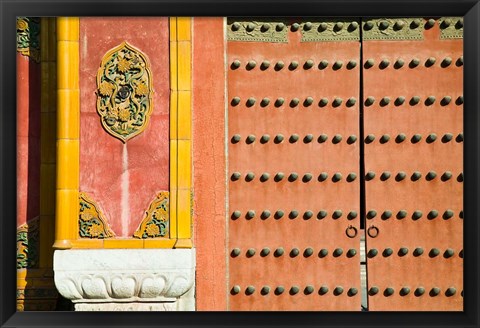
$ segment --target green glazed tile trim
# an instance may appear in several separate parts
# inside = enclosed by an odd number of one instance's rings
[[[359,23],[354,20],[342,18],[321,18],[319,19],[301,23],[300,29],[302,34],[301,42],[317,42],[340,41],[360,41],[360,34]]]
[[[362,23],[363,34],[362,35],[362,40],[393,40],[397,41],[412,40],[423,40],[424,26],[425,23],[423,18],[381,18],[379,19],[366,19]]]
[[[259,20],[248,20],[244,18],[227,18],[227,41],[265,42],[288,43],[287,32],[288,29],[287,22],[281,19],[260,18]]]
[[[440,29],[440,39],[463,39],[463,17],[443,17],[438,20],[438,22]]]
[[[37,217],[22,225],[17,228],[16,238],[17,242],[17,269],[34,268],[38,267],[39,261],[39,218]]]
[[[19,52],[23,55],[28,56],[36,62],[40,62],[40,17],[17,17],[16,24],[16,30],[17,52]]]

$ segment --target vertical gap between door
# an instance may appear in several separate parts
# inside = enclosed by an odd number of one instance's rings
[[[367,281],[366,276],[367,275],[366,268],[366,247],[365,228],[366,224],[365,219],[366,210],[365,195],[365,165],[364,158],[365,154],[364,149],[364,103],[363,90],[364,86],[363,73],[363,38],[362,19],[360,16],[359,21],[360,40],[359,55],[360,60],[359,67],[360,80],[359,93],[359,129],[360,137],[359,135],[360,155],[359,162],[360,174],[359,172],[360,180],[360,254],[360,258],[361,300],[361,307],[362,311],[368,311]]]

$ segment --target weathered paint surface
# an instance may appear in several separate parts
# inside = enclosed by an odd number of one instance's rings
[[[80,191],[89,193],[102,209],[111,227],[117,236],[127,237],[132,236],[141,221],[146,210],[158,191],[169,190],[169,43],[168,18],[80,18],[80,84],[81,96],[80,133]],[[126,148],[122,142],[106,133],[103,128],[96,110],[96,78],[98,68],[105,53],[125,40],[143,52],[150,60],[153,78],[153,112],[146,130],[126,143]]]
[[[375,226],[378,230],[377,237],[366,236],[367,251],[377,249],[378,255],[367,258],[368,288],[378,287],[379,293],[369,296],[369,310],[421,310],[438,311],[463,309],[463,261],[461,253],[463,247],[463,183],[456,180],[463,170],[463,138],[458,137],[463,131],[463,104],[456,103],[458,97],[463,96],[463,65],[458,60],[463,55],[462,40],[440,40],[440,28],[436,23],[432,28],[424,30],[424,41],[363,41],[364,63],[371,58],[376,63],[370,68],[364,68],[364,98],[375,97],[373,105],[365,106],[364,117],[365,135],[375,135],[375,141],[365,144],[365,172],[375,172],[375,177],[366,182],[366,211],[376,210],[377,214],[374,218],[367,218],[366,229]],[[449,287],[454,287],[457,291],[452,297],[445,294]],[[421,178],[414,182],[411,177],[415,171],[421,172]],[[440,288],[440,294],[434,297],[429,292],[435,287]],[[379,68],[380,61],[387,59],[390,63],[388,67]],[[392,101],[387,105],[379,103],[383,97],[389,97]],[[442,175],[448,170],[453,176],[444,182]],[[404,67],[395,67],[395,62],[400,58],[404,60]],[[418,105],[409,103],[414,95],[420,98]],[[425,289],[424,295],[415,295],[415,290],[420,287]],[[424,103],[429,96],[435,96],[434,104]],[[429,58],[435,58],[435,63],[429,67],[425,64]],[[404,104],[394,104],[398,97],[405,97]],[[415,58],[419,60],[418,66],[411,68],[410,63]],[[449,104],[441,103],[444,96],[452,97]],[[407,175],[402,181],[398,179],[397,174],[402,171]],[[443,217],[447,210],[453,211],[453,218]],[[429,180],[426,175],[433,170],[437,176]],[[411,138],[417,133],[422,139],[414,143]],[[415,248],[423,248],[423,255],[414,254]],[[436,257],[429,254],[436,247],[440,252]],[[383,294],[388,287],[393,288],[393,295]],[[403,133],[407,138],[399,143],[397,136]],[[454,137],[449,142],[442,138],[449,133]],[[402,210],[406,211],[406,218],[400,218],[397,214]],[[389,247],[394,253],[388,256],[382,253]],[[449,257],[444,254],[449,248],[453,250],[453,256]],[[401,288],[409,288],[409,295],[402,295]],[[409,250],[404,256],[399,252],[402,247]],[[451,64],[442,63],[447,56],[451,58]],[[392,175],[387,179],[381,177],[385,171]],[[379,141],[383,135],[388,135],[390,140]],[[429,212],[436,210],[439,216],[433,217]],[[415,211],[422,212],[422,217],[413,216]],[[429,134],[436,134],[436,139],[428,139]],[[391,211],[391,217],[385,217],[385,211]],[[371,228],[371,234],[375,236],[376,228]]]
[[[226,310],[227,293],[226,288],[226,224],[225,203],[226,199],[225,160],[225,84],[223,18],[194,18],[193,61],[193,154],[194,200],[193,208],[194,234],[194,246],[196,250],[197,267],[196,272],[196,308],[201,311]]]
[[[360,45],[359,41],[317,42],[301,42],[301,30],[294,31],[288,24],[288,43],[244,42],[228,42],[228,158],[229,200],[228,222],[229,282],[229,310],[360,310],[360,284],[359,233],[350,238],[345,233],[350,225],[352,231],[359,230],[360,191],[359,172],[359,139],[349,142],[351,136],[359,137],[359,115],[358,98],[360,85],[359,63]],[[249,97],[257,99],[253,107],[246,104]],[[342,175],[341,181],[334,181],[333,177],[337,172]],[[327,68],[318,67],[322,60],[328,60]],[[319,105],[322,97],[328,98],[328,105]],[[339,106],[333,105],[334,98],[342,98]],[[329,176],[322,182],[319,177],[325,171]],[[346,105],[350,97],[358,100],[352,105]],[[247,178],[249,171],[256,175],[251,182]],[[357,178],[349,181],[347,175],[354,173]],[[327,136],[326,142],[318,140],[323,133]],[[262,182],[261,175],[269,173],[268,179]],[[332,68],[335,61],[342,63],[341,67]],[[356,67],[346,67],[350,61],[355,61]],[[277,173],[284,173],[283,179],[276,180]],[[289,181],[292,173],[299,175],[295,180]],[[335,135],[341,135],[339,142],[332,141]],[[321,256],[321,249],[329,250],[326,256]],[[247,67],[250,61],[255,61],[255,67]],[[235,104],[234,97],[240,97],[240,104]],[[293,98],[298,98],[298,104],[291,105]],[[306,67],[308,60],[314,61],[311,67]],[[271,64],[267,67],[262,65],[266,59]],[[270,102],[261,104],[263,98],[268,98]],[[283,248],[284,253],[275,253],[278,248]],[[255,212],[253,218],[248,215],[249,210]],[[283,68],[276,65],[280,61],[284,62]],[[240,62],[239,68],[235,68],[235,60]],[[249,136],[255,136],[254,140],[247,141]],[[342,211],[338,218],[334,211]],[[321,216],[321,211],[326,211],[326,217]],[[284,140],[275,140],[281,134]],[[276,103],[281,98],[285,99],[283,103]],[[348,250],[353,250],[354,254],[349,256]],[[328,291],[322,292],[322,287],[327,287]],[[314,100],[308,104],[308,97]],[[354,211],[356,215],[348,217]]]
[[[21,225],[34,218],[39,215],[40,172],[40,65],[30,61],[30,57],[19,54],[17,54],[17,165],[17,226]]]

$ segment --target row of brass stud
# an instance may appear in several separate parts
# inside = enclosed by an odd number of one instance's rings
[[[327,60],[322,60],[316,65],[313,59],[308,59],[300,66],[305,70],[309,70],[315,66],[321,70],[328,68],[331,63]],[[335,60],[331,66],[332,70],[338,70],[344,67],[350,70],[356,67],[358,63],[354,60],[350,60],[345,66],[343,61],[339,60]],[[437,61],[436,57],[429,57],[424,61],[424,66],[428,68],[434,66]],[[445,68],[449,67],[454,60],[450,57],[445,57],[440,63],[440,67]],[[397,58],[391,67],[399,69],[405,66],[405,60],[401,58]],[[391,65],[390,60],[385,58],[380,61],[378,65],[379,69],[385,69]],[[244,66],[246,70],[252,70],[257,66],[257,62],[254,60],[248,60]],[[272,65],[269,60],[263,60],[259,66],[260,70],[264,71],[270,68]],[[417,58],[413,58],[408,64],[408,68],[415,68],[421,65],[421,61]],[[299,61],[293,60],[288,64],[287,68],[291,71],[296,70],[300,65]],[[371,68],[375,66],[375,59],[371,58],[364,61],[364,67],[367,69]],[[282,61],[277,61],[273,67],[274,71],[280,71],[287,65]],[[242,62],[237,59],[232,62],[230,66],[232,70],[238,69],[242,66]],[[455,62],[456,67],[461,67],[464,63],[463,56],[460,56]]]
[[[393,25],[393,29],[396,30],[400,30],[404,28],[406,24],[403,20],[397,20]],[[411,29],[415,29],[421,26],[422,21],[419,19],[415,19],[407,26]],[[385,20],[381,21],[378,25],[379,30],[385,30],[390,26],[390,22]],[[374,22],[370,21],[366,21],[363,25],[363,29],[369,31],[367,30],[371,30],[375,25]],[[435,22],[435,20],[432,25],[432,27]]]
[[[231,26],[231,31],[239,31],[242,25],[238,22],[233,22]],[[246,31],[249,32],[253,32],[256,26],[252,21],[245,26]],[[285,30],[286,26],[284,23],[280,22],[275,25],[275,29],[276,31],[280,31]],[[260,28],[261,33],[262,32],[267,32],[271,29],[271,25],[267,23],[264,23]]]
[[[432,287],[429,292],[428,295],[432,297],[438,296],[441,292],[441,289],[437,287]],[[418,287],[414,290],[413,294],[417,297],[424,295],[426,291],[424,287]],[[399,296],[405,296],[409,295],[411,291],[410,287],[402,287],[399,291]],[[392,287],[388,287],[383,291],[383,295],[387,297],[391,296],[395,293],[395,289]],[[456,294],[456,287],[448,287],[445,292],[445,296],[450,297]],[[377,295],[380,291],[379,287],[374,286],[369,289],[368,293],[371,297]],[[463,290],[460,295],[463,297]]]
[[[431,143],[435,142],[438,138],[437,134],[431,132],[425,139],[426,143]],[[453,134],[449,133],[445,133],[440,140],[443,143],[447,143],[453,140]],[[403,133],[399,133],[395,138],[395,143],[401,143],[405,141],[408,137]],[[384,134],[379,138],[379,142],[382,144],[388,143],[391,139],[391,136],[388,134]],[[422,134],[414,134],[410,139],[411,143],[415,144],[422,140]],[[365,143],[370,144],[375,140],[376,136],[373,134],[369,134],[364,138]],[[459,143],[464,141],[463,133],[459,133],[454,140]]]
[[[273,180],[276,182],[280,182],[285,178],[285,174],[283,172],[279,172],[275,174]],[[310,173],[305,173],[302,178],[302,182],[306,183],[312,181],[314,175]],[[338,172],[334,173],[331,179],[334,182],[338,182],[342,180],[344,175]],[[326,181],[328,178],[328,173],[322,171],[317,178],[317,181],[322,182]],[[261,174],[259,178],[260,182],[267,182],[270,178],[270,174],[266,172]],[[245,176],[245,181],[249,182],[253,181],[255,177],[255,173],[249,171]],[[294,182],[299,178],[299,174],[295,172],[292,172],[287,179],[290,182]],[[356,173],[351,172],[347,175],[346,180],[348,182],[353,182],[357,177]],[[240,180],[241,176],[241,172],[234,172],[231,176],[231,181],[236,181]]]
[[[437,257],[442,252],[437,248],[432,248],[427,255],[431,258]],[[416,247],[412,253],[414,257],[418,257],[424,254],[424,249],[420,247]],[[445,258],[452,258],[455,253],[453,249],[448,248],[444,251],[443,256]],[[406,247],[402,247],[398,250],[397,255],[401,257],[405,256],[409,253],[409,249]],[[373,258],[379,254],[379,250],[372,248],[367,252],[367,257]],[[385,248],[382,253],[382,257],[389,257],[394,253],[393,249],[389,248]],[[460,258],[463,258],[463,249],[458,254]]]
[[[280,257],[284,255],[285,251],[283,247],[280,247],[275,249],[273,253],[273,257]],[[306,258],[311,257],[314,253],[314,249],[308,246],[303,252],[303,256]],[[341,248],[335,248],[332,253],[332,257],[340,257],[345,251]],[[300,250],[297,248],[292,248],[288,255],[292,258],[294,258],[300,255]],[[249,248],[245,253],[245,257],[249,258],[253,257],[256,253],[256,248]],[[328,249],[322,248],[318,253],[318,258],[325,258],[328,254]],[[350,258],[354,257],[358,252],[354,249],[349,249],[345,254],[346,257]],[[260,256],[264,257],[268,256],[271,252],[270,248],[266,247],[260,251]],[[241,255],[241,250],[238,248],[234,248],[231,252],[231,257],[237,257]]]
[[[452,19],[450,18],[445,18],[440,25],[440,28],[443,29],[447,28],[453,24],[457,29],[463,28],[464,25],[463,18],[460,18],[454,23]],[[433,19],[429,19],[426,24],[428,24],[428,27],[433,27],[435,20]]]
[[[309,295],[315,293],[315,287],[312,285],[308,285],[304,288],[303,292],[305,295]],[[344,288],[341,286],[336,286],[333,290],[333,295],[339,296],[344,293]],[[249,296],[255,293],[256,289],[254,286],[250,285],[245,288],[245,294]],[[267,285],[261,288],[260,294],[264,296],[268,295],[271,291],[272,288]],[[277,286],[273,292],[277,296],[282,294],[286,291],[284,286]],[[299,286],[292,286],[288,292],[292,296],[297,294],[301,291]],[[235,284],[230,291],[232,295],[238,295],[241,291],[241,287]],[[318,295],[324,295],[329,292],[329,288],[326,286],[321,286],[318,290]],[[358,294],[358,289],[353,287],[348,290],[346,294],[351,297]]]
[[[332,213],[332,219],[340,219],[344,214],[342,210],[334,210]],[[268,219],[272,214],[270,210],[265,210],[260,213],[260,218],[264,220]],[[248,220],[255,218],[256,214],[255,210],[248,210],[245,214],[245,218]],[[282,218],[285,216],[285,212],[280,209],[275,212],[273,216],[277,220]],[[308,220],[314,216],[314,211],[308,210],[303,213],[303,219]],[[328,216],[328,212],[325,210],[321,210],[316,214],[317,219],[323,219]],[[300,214],[298,210],[293,210],[288,213],[288,218],[292,219],[296,219]],[[235,210],[230,217],[234,220],[239,219],[242,215],[242,211]],[[348,220],[352,220],[356,218],[359,214],[355,211],[350,211],[346,216]]]
[[[427,107],[433,105],[436,101],[436,96],[429,96],[425,98],[424,103]],[[396,106],[401,106],[406,102],[406,98],[403,96],[399,96],[394,100],[393,104]],[[450,104],[452,100],[452,96],[444,96],[440,101],[440,106],[446,106]],[[421,99],[419,96],[413,96],[408,102],[412,107],[420,103]],[[391,102],[390,97],[383,97],[378,104],[382,107],[388,106]],[[364,102],[365,106],[371,106],[375,103],[376,99],[372,96],[368,96]],[[459,96],[455,101],[455,105],[461,105],[465,102],[463,96]]]
[[[323,70],[329,67],[330,63],[328,60],[322,60],[316,65],[314,60],[308,58],[301,66],[304,70],[308,70],[316,66],[318,69]],[[357,61],[353,60],[348,61],[346,65],[342,60],[337,60],[332,63],[330,67],[334,70],[338,70],[344,67],[350,70],[357,66]],[[260,70],[264,71],[273,66],[269,60],[268,60],[263,60],[259,66]],[[299,61],[293,60],[287,66],[288,70],[293,71],[297,69],[300,65]],[[257,62],[254,60],[250,60],[246,62],[245,67],[246,70],[252,70],[257,66]],[[286,65],[284,61],[277,61],[273,67],[274,71],[279,71],[283,69]],[[237,59],[232,62],[230,66],[232,70],[238,69],[242,66],[242,62]]]
[[[422,176],[422,173],[418,171],[414,171],[410,177],[411,181],[415,182],[420,180]],[[444,182],[449,181],[453,175],[450,171],[446,171],[441,175],[440,180]],[[437,173],[434,171],[429,171],[425,176],[425,180],[429,181],[433,181],[437,177]],[[392,175],[391,171],[384,171],[380,176],[380,181],[385,181],[389,180]],[[400,171],[395,176],[395,181],[399,182],[404,180],[407,176],[406,172]],[[366,181],[370,181],[376,177],[376,173],[372,171],[368,171],[365,176]],[[463,182],[463,173],[460,173],[457,177],[457,182]]]
[[[429,57],[424,61],[424,66],[428,68],[434,66],[437,61],[436,57]],[[445,68],[449,67],[452,64],[453,60],[451,57],[445,57],[440,63],[440,67]],[[395,60],[392,66],[396,69],[399,69],[405,66],[405,59],[399,58]],[[384,69],[390,66],[391,63],[390,60],[385,58],[380,61],[378,65],[379,69]],[[421,61],[417,58],[413,58],[408,64],[408,68],[415,68],[421,65]],[[375,61],[372,57],[364,62],[364,67],[367,69],[371,68],[375,66]],[[455,62],[455,66],[459,67],[463,66],[464,61],[463,60],[463,56],[460,56]]]
[[[333,29],[337,33],[345,29],[349,32],[353,32],[359,27],[359,23],[355,21],[349,23],[349,24],[339,21],[334,24]],[[451,18],[447,18],[438,25],[442,29],[447,28],[453,24],[458,29],[463,28],[463,18],[458,19],[455,24]],[[303,23],[293,23],[290,28],[294,33],[301,28],[305,31],[310,31],[314,26],[312,22],[307,22]],[[393,23],[393,29],[397,31],[405,28],[407,24],[402,20],[398,20]],[[414,19],[408,26],[408,28],[413,29],[419,28],[423,21],[419,19]],[[387,30],[391,23],[385,20],[380,22],[378,26],[379,30]],[[364,30],[370,30],[375,26],[373,21],[366,21],[363,25]],[[321,22],[318,27],[318,31],[322,32],[328,29],[328,22]],[[424,27],[428,29],[433,27],[435,24],[435,19],[430,19],[425,22]],[[275,31],[282,31],[286,28],[285,24],[280,22],[275,25]],[[234,22],[231,26],[232,31],[237,31],[241,28],[241,24],[238,22]],[[254,31],[256,25],[253,23],[248,23],[246,26],[246,31],[250,32]],[[261,26],[261,32],[268,32],[271,27],[267,22]]]
[[[282,143],[286,137],[282,134],[277,134],[272,141],[276,144]],[[304,143],[311,143],[314,139],[314,134],[306,134],[302,139]],[[338,144],[343,140],[343,136],[341,134],[337,134],[333,136],[332,141],[333,144]],[[256,136],[253,134],[249,134],[245,139],[245,143],[250,144],[254,143],[256,140]],[[288,143],[295,143],[300,140],[300,136],[297,134],[292,134],[288,139]],[[269,142],[271,138],[270,134],[265,134],[260,137],[260,143],[265,144]],[[325,143],[328,139],[328,134],[321,134],[317,139],[318,143]],[[354,144],[357,140],[357,135],[350,135],[346,140],[347,144]],[[241,135],[236,134],[231,137],[231,143],[235,144],[241,141]]]
[[[302,103],[303,106],[307,107],[311,106],[314,102],[314,98],[309,96],[304,99]],[[354,97],[349,97],[345,103],[346,107],[351,107],[355,105],[358,100]],[[257,101],[257,99],[253,97],[249,97],[245,102],[246,107],[253,107]],[[332,107],[337,107],[341,106],[344,100],[339,97],[337,97],[332,100]],[[293,108],[298,106],[301,101],[299,98],[292,98],[288,103],[289,106]],[[285,104],[286,100],[281,97],[275,100],[273,104],[277,108],[281,107]],[[266,97],[260,101],[260,107],[266,107],[271,104],[270,98]],[[328,105],[329,99],[324,97],[319,100],[318,105],[320,107],[324,107]],[[231,103],[232,106],[236,106],[240,104],[241,98],[237,96],[232,98]]]
[[[442,218],[446,220],[450,219],[454,216],[454,212],[450,209],[446,209],[442,215]],[[416,210],[412,213],[411,217],[413,220],[417,220],[423,218],[423,212],[420,210]],[[432,210],[427,213],[427,218],[430,220],[436,219],[439,215],[439,212],[436,210]],[[393,215],[392,211],[386,209],[381,215],[381,219],[386,220],[390,219]],[[397,212],[395,217],[398,219],[402,219],[406,218],[408,214],[406,210],[401,210]],[[372,219],[377,217],[377,211],[372,209],[368,211],[366,215],[367,219]],[[459,211],[459,217],[463,220],[463,211]]]
[[[356,30],[359,26],[358,22],[354,21],[348,24],[348,27],[346,23],[339,21],[334,24],[333,29],[333,30],[337,33],[345,29],[349,32],[352,32]],[[310,22],[305,22],[302,27],[304,31],[309,31],[315,26]],[[329,25],[325,22],[321,22],[318,27],[318,31],[321,32],[327,30],[328,26]],[[291,30],[294,32],[300,29],[301,25],[298,23],[293,23],[291,26]]]

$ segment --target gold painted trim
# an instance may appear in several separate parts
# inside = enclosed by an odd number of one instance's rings
[[[308,22],[298,23],[302,35],[301,42],[327,42],[332,41],[336,42],[345,41],[360,41],[360,24],[356,19],[342,18],[329,18],[325,17],[325,18],[314,19]]]
[[[193,247],[191,239],[192,235],[191,195],[192,181],[191,176],[192,172],[191,139],[192,134],[191,129],[191,104],[192,50],[192,17],[170,17],[170,79],[171,83],[170,124],[170,200],[170,239],[177,239],[174,248],[189,248]]]
[[[53,246],[56,249],[68,249],[72,247],[72,241],[78,238],[78,216],[79,208],[78,199],[79,193],[78,189],[79,177],[79,128],[80,124],[79,73],[79,17],[59,17],[56,22],[57,34],[57,113],[57,154],[56,158],[57,166],[56,199],[55,242]]]
[[[453,39],[463,39],[463,17],[441,17],[438,22],[440,29],[440,39],[444,40]]]
[[[423,18],[381,18],[379,19],[368,19],[362,23],[363,32],[362,39],[366,41],[371,40],[384,40],[407,41],[420,41],[424,39],[425,22]]]
[[[288,42],[288,29],[287,27],[288,21],[284,19],[261,17],[259,21],[246,18],[236,17],[229,17],[227,20],[227,40],[230,41],[257,42],[286,43]]]

